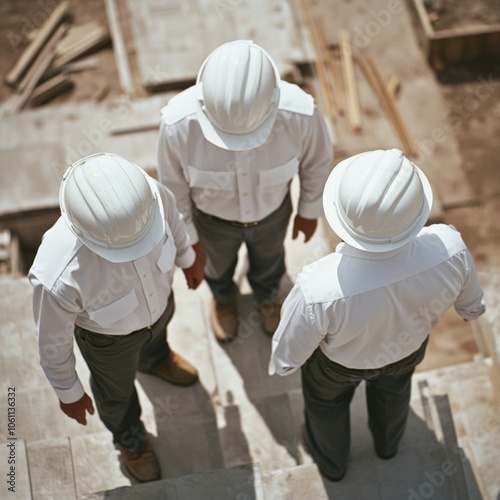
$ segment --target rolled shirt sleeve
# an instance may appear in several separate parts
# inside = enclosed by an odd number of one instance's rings
[[[166,215],[166,219],[173,235],[177,252],[175,262],[177,266],[185,269],[190,267],[194,264],[196,255],[192,247],[190,236],[187,231],[187,227],[185,223],[184,217],[180,212],[177,206],[175,197],[171,191],[164,186],[159,184],[159,188],[162,194]]]
[[[299,168],[300,188],[300,194],[298,206],[298,214],[304,218],[315,219],[319,217],[323,214],[322,195],[325,183],[333,165],[333,146],[324,119],[316,107],[314,113],[311,117],[302,117],[302,120],[309,120],[309,126],[303,142],[301,159]]]
[[[483,298],[483,291],[479,279],[476,266],[473,258],[469,251],[465,250],[459,255],[463,260],[463,264],[465,268],[465,280],[461,290],[455,302],[454,306],[457,313],[463,318],[467,320],[474,320],[485,312],[485,304]]]
[[[45,289],[35,276],[29,276],[33,289],[33,310],[36,327],[40,359],[40,363],[48,380],[53,387],[59,400],[64,403],[72,403],[78,401],[84,394],[84,389],[75,369],[76,363],[73,348],[74,328],[77,310],[69,304],[64,303]]]
[[[306,302],[299,284],[295,285],[283,304],[280,323],[273,337],[272,344],[272,352],[269,367],[269,375],[288,375],[294,372],[303,365],[316,349],[324,338],[326,333],[319,324],[313,310]]]

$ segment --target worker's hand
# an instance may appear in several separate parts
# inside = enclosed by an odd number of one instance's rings
[[[85,393],[81,399],[75,402],[67,404],[60,401],[60,407],[63,412],[69,417],[75,419],[79,423],[86,426],[86,410],[91,415],[93,415],[95,410],[92,401],[90,397]]]
[[[200,284],[203,280],[203,275],[206,262],[206,256],[199,241],[192,246],[195,252],[196,256],[194,264],[190,267],[183,270],[187,282],[188,288],[195,290]]]
[[[305,234],[305,238],[304,242],[309,241],[313,235],[316,229],[317,225],[317,219],[308,219],[304,218],[299,215],[295,216],[293,228],[292,239],[296,239],[299,235],[299,231]]]

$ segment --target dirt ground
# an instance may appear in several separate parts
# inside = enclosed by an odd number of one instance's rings
[[[458,207],[446,210],[444,222],[455,225],[460,231],[476,260],[479,270],[487,272],[488,268],[500,266],[500,175],[499,171],[500,141],[500,72],[496,66],[487,64],[476,68],[457,68],[440,76],[440,86],[447,109],[445,118],[451,124],[459,144],[463,167],[470,183],[481,202],[476,206]],[[56,3],[55,0],[4,0],[0,5],[0,71],[4,75],[12,68],[31,32],[41,26]],[[468,324],[462,321],[452,310],[445,314],[433,333],[427,356],[420,370],[470,360],[477,350]],[[75,88],[70,92],[51,101],[47,106],[53,106],[61,103],[110,98],[121,94],[112,48],[108,47],[99,51],[94,55],[99,61],[98,68],[74,75]],[[89,0],[85,2],[69,0],[75,24],[96,20],[106,25],[107,19],[103,0]],[[8,98],[13,92],[3,84],[0,88],[0,102]],[[500,8],[495,0],[496,12],[500,17]]]
[[[467,28],[495,24],[500,22],[500,8],[497,0],[470,0],[466,1],[460,0],[424,0],[424,4],[432,22],[433,29],[437,31],[446,29]]]

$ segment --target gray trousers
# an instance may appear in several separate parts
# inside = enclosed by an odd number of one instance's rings
[[[142,451],[146,438],[146,432],[140,419],[141,409],[134,382],[138,369],[149,370],[159,367],[168,360],[171,352],[166,338],[166,328],[173,315],[175,307],[173,294],[171,294],[165,311],[156,323],[151,327],[123,336],[103,336],[79,327],[75,325],[75,339],[90,371],[90,384],[100,418],[113,435],[113,441],[134,452]]]
[[[288,224],[292,210],[290,195],[287,195],[281,206],[274,212],[259,222],[257,226],[247,227],[234,226],[231,222],[220,219],[200,211],[193,206],[192,210],[193,220],[199,236],[201,244],[207,256],[207,261],[205,271],[205,278],[217,302],[222,303],[229,303],[235,300],[238,293],[238,289],[233,277],[237,262],[238,251],[243,242],[247,246],[249,262],[248,280],[257,300],[262,301],[272,300],[279,291],[280,281],[285,272],[285,258],[284,241]]]
[[[402,360],[378,369],[359,370],[347,368],[332,361],[323,354],[319,348],[313,354],[302,368],[302,385],[305,404],[305,428],[311,451],[321,469],[331,476],[340,476],[345,472],[350,446],[350,404],[356,388],[362,380],[366,380],[366,398],[368,414],[368,423],[377,452],[383,455],[389,455],[397,451],[400,440],[404,432],[408,415],[411,392],[411,379],[416,365],[422,361],[428,341],[428,337],[418,350]]]

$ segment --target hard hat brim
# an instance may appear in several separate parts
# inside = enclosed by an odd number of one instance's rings
[[[332,229],[343,241],[357,249],[364,250],[370,252],[386,252],[397,249],[402,247],[414,239],[418,233],[425,225],[428,219],[432,205],[433,197],[431,186],[425,174],[415,165],[416,170],[422,183],[424,195],[424,199],[418,222],[415,225],[413,231],[401,239],[389,242],[370,242],[357,238],[348,230],[339,213],[339,186],[348,166],[356,159],[366,153],[362,153],[351,157],[347,158],[334,167],[328,178],[323,191],[323,208],[326,219]]]
[[[118,248],[105,246],[87,238],[84,234],[80,233],[76,230],[64,211],[62,213],[63,218],[70,229],[83,244],[95,253],[110,262],[117,263],[131,262],[148,254],[161,240],[165,234],[165,218],[163,205],[158,188],[152,179],[146,178],[155,196],[155,200],[152,223],[147,232],[138,242],[125,247]]]
[[[267,141],[269,137],[279,110],[277,104],[272,111],[262,124],[258,128],[247,134],[230,134],[221,130],[213,125],[202,108],[201,104],[197,99],[196,104],[196,112],[198,120],[204,136],[207,140],[216,146],[223,149],[233,151],[245,151],[260,147]]]

